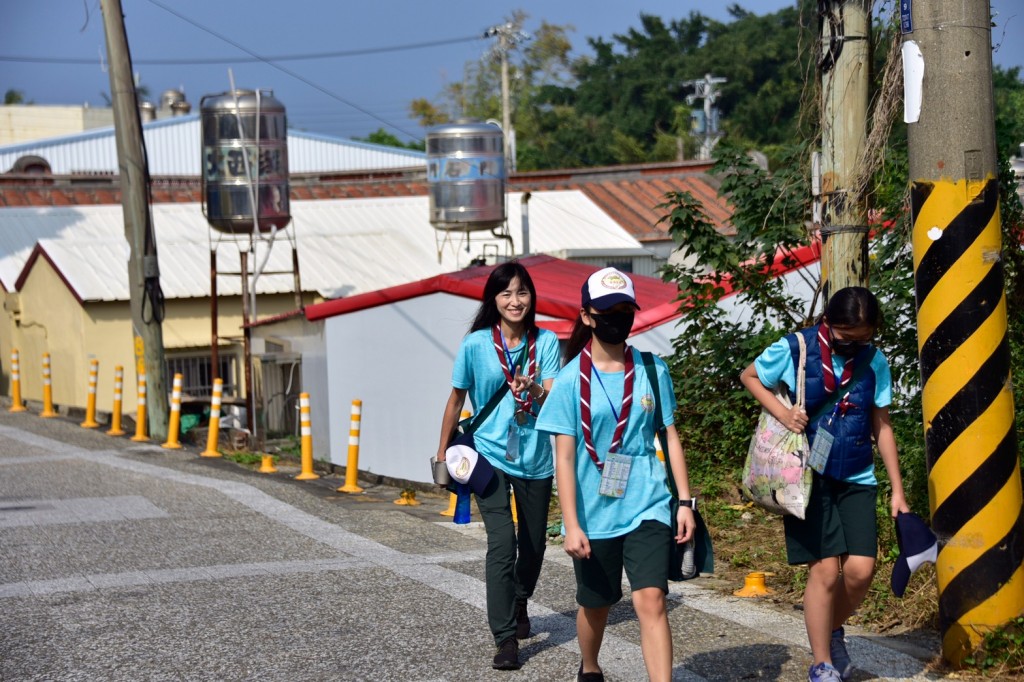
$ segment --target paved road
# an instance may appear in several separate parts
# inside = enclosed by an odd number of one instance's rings
[[[294,482],[291,472],[258,475],[228,462],[197,457],[197,450],[171,451],[84,429],[67,419],[44,420],[31,413],[0,412],[0,680],[424,680],[574,680],[579,657],[574,637],[574,583],[571,564],[559,547],[551,547],[531,610],[535,636],[523,643],[524,668],[516,673],[491,670],[493,648],[484,613],[484,536],[479,523],[457,527],[439,514],[448,500],[420,494],[421,507],[397,506],[398,490],[369,484],[361,496],[336,493],[340,479]],[[688,681],[803,680],[810,661],[801,619],[753,601],[718,595],[697,580],[671,586],[670,610],[675,652],[674,679]],[[884,638],[856,636],[849,639],[858,679],[925,680],[924,663]],[[644,680],[636,620],[627,602],[613,609],[602,658],[608,680]]]

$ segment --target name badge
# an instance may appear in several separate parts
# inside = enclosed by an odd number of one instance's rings
[[[608,453],[604,461],[601,482],[599,489],[599,494],[615,498],[622,498],[625,494],[632,462],[632,458],[628,455],[617,453]]]
[[[834,436],[823,428],[819,428],[812,444],[808,465],[815,471],[820,474],[824,473],[825,469],[832,446],[834,442]]]
[[[517,461],[519,457],[520,427],[514,418],[509,421],[507,433],[506,452],[505,457],[506,461],[513,462]]]

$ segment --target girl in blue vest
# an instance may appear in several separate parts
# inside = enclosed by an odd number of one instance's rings
[[[564,549],[573,559],[577,585],[577,633],[582,659],[576,678],[581,682],[599,682],[605,678],[597,661],[611,605],[622,599],[622,572],[628,577],[641,632],[641,650],[650,680],[667,682],[672,676],[672,642],[665,602],[672,536],[666,468],[655,453],[654,410],[660,410],[662,423],[667,424],[669,459],[681,501],[677,517],[679,532],[674,538],[677,543],[687,542],[694,535],[695,523],[683,450],[674,426],[675,398],[667,366],[660,358],[654,358],[661,403],[657,405],[640,353],[626,344],[637,307],[632,280],[612,267],[595,272],[583,285],[581,311],[565,350],[566,364],[557,376],[551,394],[542,411],[536,428],[556,434],[556,477],[563,522]]]
[[[552,331],[538,329],[535,320],[536,289],[527,269],[516,260],[497,266],[488,277],[478,312],[458,351],[452,375],[452,389],[444,411],[437,460],[442,462],[468,395],[477,413],[485,407],[500,388],[508,383],[509,390],[473,435],[476,449],[494,468],[494,476],[483,492],[475,495],[488,538],[485,565],[487,615],[497,649],[492,662],[495,669],[510,670],[519,669],[518,641],[531,635],[526,603],[533,593],[540,573],[545,548],[547,520],[554,470],[549,436],[541,436],[534,427],[539,407],[543,404],[560,365],[558,339]],[[514,492],[518,522],[518,533],[512,515],[510,491]]]
[[[873,443],[877,448],[891,483],[891,515],[909,511],[904,494],[897,450],[888,408],[891,402],[891,375],[887,360],[871,343],[882,319],[877,298],[865,287],[850,287],[834,292],[818,325],[789,335],[771,345],[741,374],[741,382],[768,411],[794,433],[806,432],[812,448],[813,487],[804,521],[792,516],[783,516],[789,564],[809,564],[804,600],[804,616],[813,658],[808,674],[809,682],[848,680],[853,669],[844,642],[844,624],[863,601],[874,573],[877,550],[876,504],[877,486],[874,470]],[[796,334],[803,335],[806,345],[806,410],[786,408],[771,392],[784,383],[793,402],[799,351]]]

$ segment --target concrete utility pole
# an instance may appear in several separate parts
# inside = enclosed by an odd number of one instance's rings
[[[501,62],[502,128],[504,136],[506,167],[509,174],[516,170],[515,147],[515,134],[511,120],[511,111],[508,53],[514,45],[529,38],[528,34],[518,31],[512,23],[490,27],[484,34],[485,37],[497,36],[499,41],[497,48]]]
[[[698,156],[699,160],[708,160],[712,158],[712,151],[722,136],[718,126],[717,109],[713,106],[721,92],[716,86],[728,81],[725,77],[714,77],[709,73],[702,79],[692,80],[683,82],[683,87],[694,87],[694,93],[687,96],[686,101],[688,105],[692,105],[697,99],[703,99],[703,126],[693,134],[702,140]]]
[[[159,274],[156,245],[148,202],[148,179],[141,127],[120,0],[101,0],[108,55],[111,92],[126,238],[130,248],[128,270],[134,344],[137,362],[136,372],[145,374],[147,382],[147,412],[150,437],[156,440],[166,440],[168,424],[168,404],[162,334],[163,299],[159,287]]]
[[[821,4],[821,55],[820,62],[822,101],[822,152],[821,175],[822,220],[820,229],[823,241],[821,265],[824,301],[835,291],[850,286],[866,286],[868,282],[868,234],[865,184],[859,167],[866,141],[870,61],[870,0],[829,0]]]
[[[986,633],[1020,615],[1024,599],[1024,523],[1021,480],[1015,431],[1003,272],[992,85],[990,3],[941,0],[904,1],[902,5],[905,118],[908,123],[915,279],[925,441],[932,521],[940,546],[936,564],[943,656],[956,665],[975,649]]]

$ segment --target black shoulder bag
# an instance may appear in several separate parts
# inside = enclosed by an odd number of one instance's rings
[[[660,391],[653,354],[649,352],[640,352],[641,356],[654,398],[654,425],[665,458],[666,476],[671,496],[670,501],[670,526],[672,535],[670,543],[669,579],[673,581],[682,581],[697,577],[702,573],[713,573],[713,550],[709,532],[698,510],[694,507],[695,529],[694,536],[691,540],[693,547],[692,562],[686,555],[688,545],[680,545],[674,540],[677,533],[677,514],[679,506],[679,498],[673,475],[669,454],[666,428],[662,421],[660,406]]]

